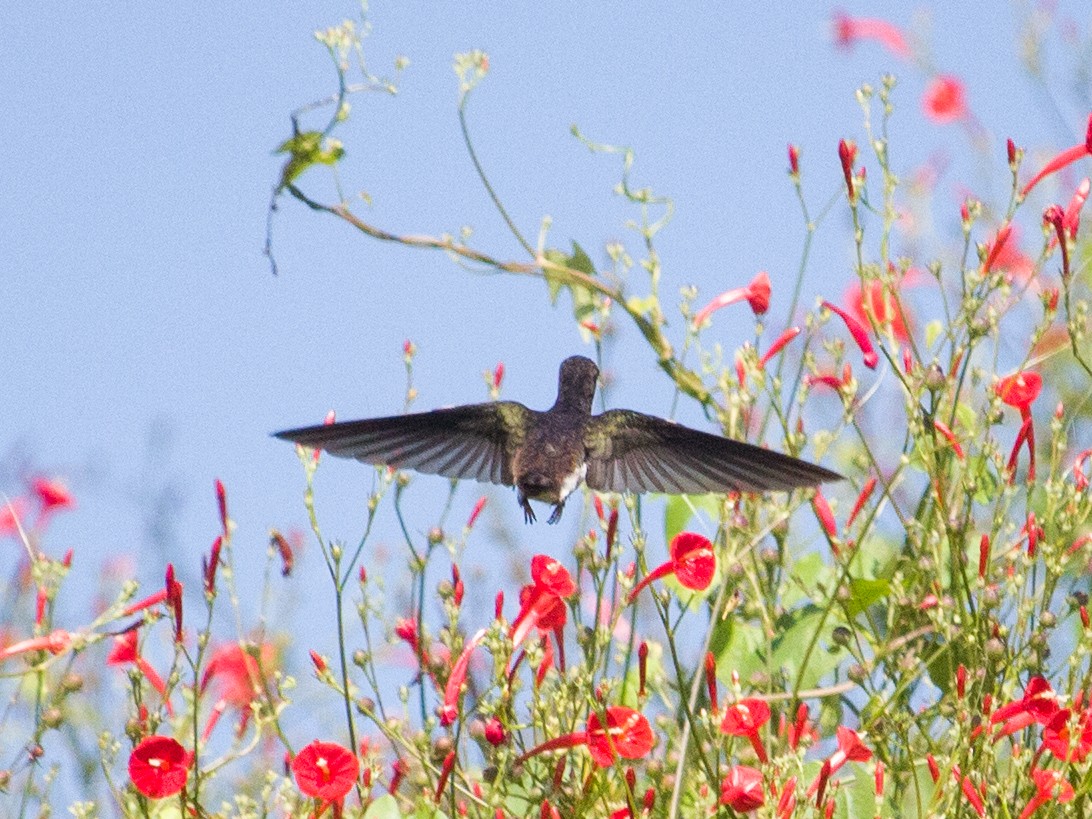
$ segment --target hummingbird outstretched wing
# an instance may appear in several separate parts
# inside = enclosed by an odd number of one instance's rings
[[[663,419],[629,410],[610,410],[591,419],[586,429],[587,471],[585,481],[589,488],[602,491],[659,492],[671,494],[782,491],[840,479],[837,473],[790,456],[742,442],[689,428]]]
[[[513,485],[512,454],[522,441],[532,411],[518,402],[495,402],[448,408],[427,412],[314,426],[275,433],[275,437],[300,444],[305,447],[324,450],[335,456],[353,458],[366,463],[402,468],[453,478]]]

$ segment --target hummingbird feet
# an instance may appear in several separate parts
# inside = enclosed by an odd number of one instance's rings
[[[552,525],[557,523],[561,519],[564,505],[563,501],[560,503],[556,504],[551,515],[547,521],[548,524]]]
[[[521,492],[518,496],[518,500],[523,509],[526,524],[533,524],[536,520],[536,516],[527,498]]]

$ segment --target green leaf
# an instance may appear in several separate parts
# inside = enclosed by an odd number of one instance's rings
[[[711,649],[717,659],[718,676],[727,680],[733,671],[737,671],[742,680],[749,680],[755,673],[766,669],[763,661],[765,642],[761,629],[758,625],[737,620],[730,617],[717,622],[711,644]]]
[[[580,271],[591,277],[596,276],[596,271],[593,263],[591,259],[581,246],[574,240],[572,244],[573,251],[568,261],[568,266],[573,269]]]
[[[555,305],[562,290],[568,289],[572,298],[574,319],[581,323],[591,317],[595,310],[594,292],[581,284],[566,279],[565,275],[552,271],[548,268],[543,271],[548,285],[551,303]],[[591,259],[579,244],[574,241],[572,245],[572,253],[567,255],[557,249],[547,249],[544,254],[545,258],[554,265],[566,267],[592,277],[597,275]]]
[[[822,595],[817,587],[834,583],[833,570],[825,564],[820,554],[813,552],[801,557],[794,562],[791,569],[792,581],[785,584],[780,603],[785,609],[791,610],[811,601],[813,597]]]
[[[784,670],[790,680],[795,681],[800,674],[801,665],[806,659],[807,665],[801,678],[802,688],[813,688],[842,662],[843,652],[832,653],[828,649],[829,641],[823,638],[839,623],[838,619],[832,616],[823,617],[823,611],[812,605],[781,618],[792,623],[786,630],[779,621],[778,627],[779,635],[774,641],[772,658],[775,668]],[[824,633],[816,637],[816,630],[821,627]],[[807,651],[814,639],[815,644],[808,656]]]
[[[944,326],[942,322],[938,320],[933,320],[928,323],[925,328],[925,347],[932,349],[937,339],[943,331]]]
[[[977,436],[976,430],[979,428],[980,416],[977,410],[969,403],[960,402],[956,405],[955,414],[959,427],[965,430],[968,434],[972,438]]]
[[[646,316],[650,313],[659,301],[655,295],[649,295],[642,298],[635,296],[629,297],[626,301],[627,309],[639,315]]]
[[[276,151],[277,154],[289,154],[290,156],[283,167],[280,186],[282,188],[290,184],[311,166],[318,164],[334,165],[344,156],[344,149],[340,141],[335,139],[324,139],[323,133],[316,131],[308,131],[296,134],[281,144]]]
[[[850,583],[851,596],[846,604],[847,611],[850,618],[854,617],[881,600],[887,597],[890,592],[890,584],[887,580],[879,579],[851,578]]]
[[[400,812],[397,801],[393,795],[386,794],[374,800],[365,812],[363,819],[402,819],[402,815]]]
[[[1000,493],[1002,486],[1002,482],[995,473],[989,460],[984,454],[971,459],[969,471],[973,474],[975,491],[972,498],[979,504],[985,506],[993,504]]]

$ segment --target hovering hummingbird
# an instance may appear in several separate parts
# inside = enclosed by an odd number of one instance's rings
[[[560,521],[566,498],[583,482],[594,491],[683,494],[780,491],[841,479],[837,473],[793,457],[630,410],[610,410],[595,416],[591,411],[600,369],[587,357],[572,356],[560,365],[557,399],[548,411],[535,411],[511,401],[465,405],[428,412],[307,427],[274,433],[279,438],[371,464],[413,469],[423,473],[514,486],[527,523],[536,520],[530,499],[554,505],[549,524]]]

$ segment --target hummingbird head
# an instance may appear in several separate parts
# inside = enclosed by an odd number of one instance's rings
[[[590,414],[600,370],[594,362],[584,356],[573,356],[564,360],[560,366],[558,394],[555,406],[574,409]]]

